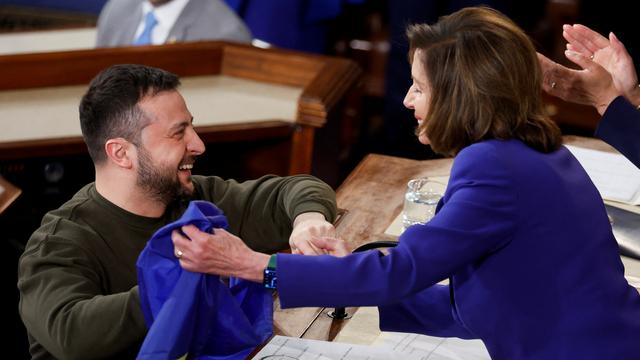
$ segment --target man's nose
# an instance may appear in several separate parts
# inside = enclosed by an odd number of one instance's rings
[[[191,153],[198,155],[202,154],[205,150],[205,146],[203,142],[193,128],[191,128],[191,135],[189,140],[187,144],[187,150]]]

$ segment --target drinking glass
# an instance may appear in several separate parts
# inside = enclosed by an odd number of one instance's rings
[[[426,178],[417,178],[409,181],[407,185],[407,190],[405,194],[404,205],[402,215],[402,222],[405,229],[410,226],[416,224],[423,224],[429,221],[435,214],[436,207],[444,192],[445,184]]]

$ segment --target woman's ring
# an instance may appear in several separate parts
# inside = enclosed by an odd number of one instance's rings
[[[551,88],[554,89],[556,88],[556,82],[552,82],[551,84]]]
[[[183,252],[180,250],[176,250],[175,254],[176,258],[180,259],[183,255]]]

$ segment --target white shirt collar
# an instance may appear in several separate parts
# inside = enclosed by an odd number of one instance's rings
[[[155,7],[147,0],[142,3],[142,18],[135,35],[135,39],[141,34],[144,28],[144,19],[148,12],[153,11],[158,23],[152,32],[151,41],[152,39],[152,44],[156,45],[165,43],[170,32],[184,8],[187,4],[189,0],[172,0],[160,6]]]

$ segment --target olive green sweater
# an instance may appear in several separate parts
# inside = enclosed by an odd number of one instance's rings
[[[29,335],[30,351],[34,359],[48,359],[133,358],[137,353],[147,330],[140,307],[137,283],[136,264],[138,256],[153,233],[161,227],[179,218],[188,205],[188,201],[172,203],[161,218],[142,217],[121,209],[98,194],[93,183],[82,188],[68,203],[45,215],[40,228],[34,231],[19,262],[18,286],[20,291],[20,313]],[[229,231],[239,236],[253,249],[262,252],[273,252],[287,247],[293,219],[301,213],[315,211],[323,213],[328,221],[333,221],[336,212],[335,195],[327,185],[310,176],[279,177],[269,176],[243,183],[212,177],[193,176],[195,190],[191,200],[197,199],[211,201],[223,210],[229,221]]]

